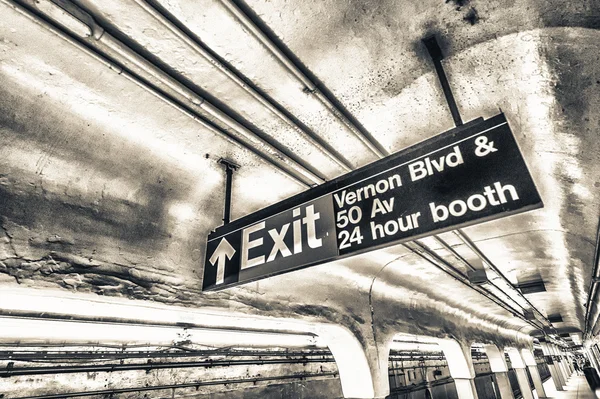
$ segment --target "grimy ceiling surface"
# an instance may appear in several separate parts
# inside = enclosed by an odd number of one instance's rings
[[[86,0],[46,2],[1,0],[0,15],[0,288],[21,286],[149,300],[192,307],[225,308],[246,313],[340,323],[350,329],[365,343],[381,342],[397,332],[444,336],[473,341],[526,342],[537,329],[521,317],[522,307],[535,306],[538,327],[549,326],[544,317],[560,314],[563,321],[552,324],[558,332],[584,332],[588,295],[594,270],[600,196],[600,131],[600,3],[593,1],[421,1],[151,0]],[[206,235],[222,222],[225,173],[217,161],[223,157],[242,165],[233,178],[233,218],[240,217],[454,127],[422,38],[436,33],[445,54],[444,66],[464,121],[505,113],[544,202],[545,208],[467,228],[462,232],[513,285],[542,277],[547,291],[521,297],[493,270],[490,279],[513,297],[513,313],[432,264],[450,264],[464,276],[468,267],[433,237],[222,291],[200,293]],[[439,236],[474,268],[488,267],[458,235],[450,231]],[[590,313],[591,325],[598,315],[594,306]]]

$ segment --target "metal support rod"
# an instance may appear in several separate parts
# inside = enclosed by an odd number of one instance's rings
[[[7,351],[0,351],[0,361],[16,361],[23,362],[42,359],[49,362],[59,360],[100,360],[105,361],[127,359],[167,358],[171,359],[176,358],[209,357],[213,356],[226,357],[285,357],[289,358],[298,357],[307,358],[314,357],[327,358],[331,356],[330,350],[312,349],[310,351],[268,350],[259,350],[219,349],[193,350],[188,348],[176,349],[172,347],[167,351],[163,350],[143,351],[72,351],[68,350],[54,351],[28,350],[22,350],[23,346],[14,345],[15,349]]]
[[[218,162],[225,166],[226,178],[225,202],[224,205],[224,215],[223,219],[224,225],[230,223],[231,215],[231,207],[232,185],[232,180],[233,172],[239,168],[239,165],[227,160],[221,158]]]
[[[225,359],[215,360],[211,359],[199,361],[177,362],[171,362],[112,364],[78,365],[78,366],[61,365],[38,367],[13,367],[0,370],[0,378],[16,376],[56,374],[63,374],[99,372],[129,371],[136,370],[178,369],[189,368],[207,368],[236,366],[298,364],[319,363],[331,363],[336,361],[331,355],[326,358],[309,358],[305,356],[295,358],[285,357],[261,359]]]
[[[443,68],[441,61],[444,57],[435,36],[430,36],[422,40],[425,45],[430,56],[431,57],[448,105],[456,126],[461,126],[463,123],[449,84],[447,77]]]

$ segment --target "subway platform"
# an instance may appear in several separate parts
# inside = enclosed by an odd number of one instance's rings
[[[566,399],[595,399],[596,395],[592,391],[583,375],[577,375],[573,374],[569,379],[565,387],[565,391],[557,391],[551,379],[549,379],[544,383],[544,387],[549,398]],[[538,398],[536,393],[534,390],[534,397]]]

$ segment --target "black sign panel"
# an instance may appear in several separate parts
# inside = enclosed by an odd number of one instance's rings
[[[517,213],[544,206],[540,198],[504,115],[500,114],[485,121],[480,119],[442,134],[250,215],[218,228],[208,239],[203,290],[220,289],[301,268],[353,255],[431,234]]]

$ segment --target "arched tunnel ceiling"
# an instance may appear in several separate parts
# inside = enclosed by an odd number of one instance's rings
[[[216,307],[263,315],[337,322],[374,341],[401,332],[487,341],[519,341],[536,332],[534,327],[457,281],[402,245],[205,295],[200,290],[206,235],[221,223],[225,176],[217,160],[223,156],[243,166],[234,175],[233,216],[238,218],[325,181],[454,127],[422,38],[435,32],[446,56],[444,65],[464,120],[505,113],[544,202],[544,208],[466,228],[464,232],[514,285],[541,275],[547,290],[526,297],[545,316],[561,314],[563,321],[553,324],[559,332],[583,331],[594,260],[599,213],[600,170],[598,137],[600,12],[595,2],[513,1],[509,2],[251,1],[234,3],[275,43],[316,86],[312,88],[283,64],[235,14],[229,1],[75,1],[76,7],[92,16],[98,25],[91,30],[77,22],[65,27],[51,23],[52,7],[41,1],[0,1],[0,212],[4,232],[0,245],[0,284],[5,288],[20,286],[142,299],[195,307]],[[323,93],[359,127],[357,136],[316,94]],[[440,235],[472,263],[478,259],[452,232]],[[451,259],[441,246],[431,241],[430,248]],[[137,63],[135,56],[144,57],[149,64]],[[177,93],[169,84],[186,88]]]

